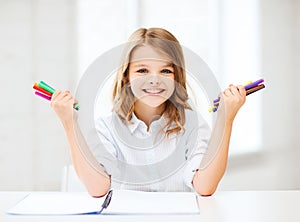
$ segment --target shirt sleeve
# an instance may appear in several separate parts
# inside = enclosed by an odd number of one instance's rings
[[[211,130],[209,126],[205,120],[201,117],[198,117],[199,123],[196,128],[193,129],[190,134],[187,138],[186,146],[189,151],[189,155],[187,157],[187,161],[184,172],[184,181],[187,186],[193,190],[194,190],[194,188],[192,182],[195,173],[199,168],[201,162],[206,152],[211,134]]]

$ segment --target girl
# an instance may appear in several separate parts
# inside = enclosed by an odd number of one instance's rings
[[[184,167],[178,168],[171,175],[167,165],[160,165],[159,169],[142,172],[145,178],[151,177],[154,182],[146,184],[126,184],[115,180],[114,161],[108,163],[101,159],[101,155],[94,154],[99,162],[104,166],[106,173],[102,174],[95,170],[82,154],[75,129],[76,124],[74,120],[73,107],[74,99],[69,91],[57,90],[52,97],[51,105],[63,124],[68,140],[74,167],[79,177],[91,195],[97,197],[105,195],[111,187],[152,191],[189,191],[193,189],[199,194],[204,196],[213,195],[225,171],[227,162],[229,144],[233,122],[238,111],[245,101],[246,95],[244,87],[231,85],[220,95],[220,103],[214,128],[211,134],[203,118],[197,121],[197,125],[193,124],[194,113],[188,103],[188,97],[186,89],[186,76],[182,50],[177,39],[169,32],[160,28],[142,29],[135,31],[129,39],[130,43],[125,51],[123,64],[117,73],[113,91],[113,111],[108,116],[99,119],[96,123],[98,134],[111,154],[122,163],[126,163],[137,168],[142,165],[154,166],[178,151],[178,147],[188,147],[185,152],[191,154],[185,160]],[[154,136],[150,150],[132,149],[132,142],[145,141],[144,147],[148,147],[147,141]],[[128,131],[126,143],[116,134],[115,128],[123,128]],[[199,169],[201,161],[210,162],[203,168]],[[161,177],[158,181],[155,176],[152,178],[154,172]],[[158,137],[164,135],[159,143],[155,143]],[[127,172],[120,172],[125,178]],[[166,172],[168,176],[164,176],[162,172]]]

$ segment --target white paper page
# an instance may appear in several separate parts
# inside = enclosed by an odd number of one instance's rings
[[[102,207],[102,204],[105,198],[106,197],[99,198],[95,198],[91,197],[88,193],[82,192],[75,193],[59,192],[39,192],[35,193],[31,193],[18,203],[7,211],[7,213],[12,214],[37,215],[59,215],[78,214],[82,214],[101,211]]]
[[[103,210],[102,214],[198,214],[200,213],[197,200],[197,196],[193,193],[187,192],[146,192],[126,190],[113,190],[112,198],[108,208]]]
[[[182,192],[146,192],[126,190],[113,190],[112,198],[108,207],[109,208],[103,210],[102,214],[124,214],[122,215],[131,214],[131,215],[138,214],[199,214],[199,210],[196,196],[194,193]],[[37,215],[68,215],[94,213],[98,212],[102,209],[102,205],[106,197],[98,198],[93,198],[88,193],[82,192],[75,193],[71,192],[37,192],[30,194],[7,211],[8,214]]]

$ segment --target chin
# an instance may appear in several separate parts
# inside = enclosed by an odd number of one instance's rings
[[[146,99],[146,98],[142,100],[142,102],[150,107],[155,108],[159,107],[160,106],[165,103],[166,99],[162,98],[152,98]]]

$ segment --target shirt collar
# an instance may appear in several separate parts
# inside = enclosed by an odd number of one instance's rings
[[[133,111],[132,116],[132,117],[130,121],[131,123],[128,124],[128,127],[131,133],[133,133],[139,128],[144,127],[146,129],[147,127],[145,123],[142,120],[138,119],[134,113]],[[166,124],[167,122],[167,118],[163,115],[158,119],[153,121],[150,126],[150,132],[153,127],[159,126],[159,129],[163,128]],[[164,130],[165,132],[165,129]]]

